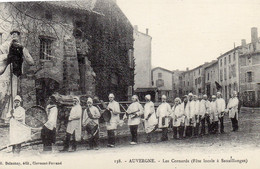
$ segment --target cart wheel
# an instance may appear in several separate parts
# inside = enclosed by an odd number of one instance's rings
[[[47,120],[47,114],[44,108],[40,106],[33,106],[27,110],[26,111],[25,123],[29,126],[35,128],[37,128],[42,127]]]

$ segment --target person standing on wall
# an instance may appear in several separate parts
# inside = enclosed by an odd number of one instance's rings
[[[22,69],[24,61],[30,65],[30,66],[34,65],[34,61],[29,52],[20,42],[21,40],[21,36],[20,38],[21,33],[18,29],[14,29],[10,32],[11,38],[11,40],[8,40],[1,45],[0,46],[0,75],[10,77],[10,83],[8,91],[7,89],[7,94],[11,95],[10,99],[6,101],[4,106],[5,106],[1,115],[1,119],[5,119],[7,113],[11,111],[12,107],[13,96],[17,96],[15,95],[20,94],[20,78],[23,72],[23,69]],[[6,70],[10,70],[11,71],[6,71]],[[9,67],[7,66],[10,65]]]

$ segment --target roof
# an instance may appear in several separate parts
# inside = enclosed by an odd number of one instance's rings
[[[205,69],[219,62],[217,61],[219,60],[215,60],[211,61],[206,67],[205,65]]]
[[[226,52],[217,58],[218,59],[236,50],[241,49],[241,46],[237,46],[239,47],[236,47]]]
[[[166,71],[170,73],[174,73],[173,72],[167,69],[160,67],[156,67],[151,70],[153,71],[157,69],[160,69],[164,71]]]
[[[137,93],[148,92],[152,91],[156,91],[159,89],[156,87],[152,87],[150,88],[138,88],[134,91]]]
[[[76,10],[74,9],[80,10],[89,11],[93,12],[93,10],[95,6],[97,0],[83,0],[67,1],[62,0],[60,1],[44,1],[44,2],[42,1],[38,3],[43,3],[53,5],[59,7],[61,7],[69,9],[73,9]]]

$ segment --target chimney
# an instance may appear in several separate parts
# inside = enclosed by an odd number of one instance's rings
[[[253,44],[257,42],[258,40],[258,31],[256,27],[252,27],[251,30],[251,43],[253,43]]]
[[[148,35],[148,33],[149,29],[147,27],[146,29],[146,35]]]
[[[138,25],[134,25],[134,30],[137,31],[138,31]]]
[[[244,39],[241,40],[241,45],[242,47],[246,47],[246,40]]]
[[[187,66],[186,71],[189,71],[189,68]]]

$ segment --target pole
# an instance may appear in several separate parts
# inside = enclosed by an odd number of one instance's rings
[[[13,71],[12,67],[12,63],[10,63],[10,79],[11,93],[10,100],[11,98],[11,112],[13,112],[13,73],[12,69]],[[12,116],[14,115],[12,114],[11,114]]]

